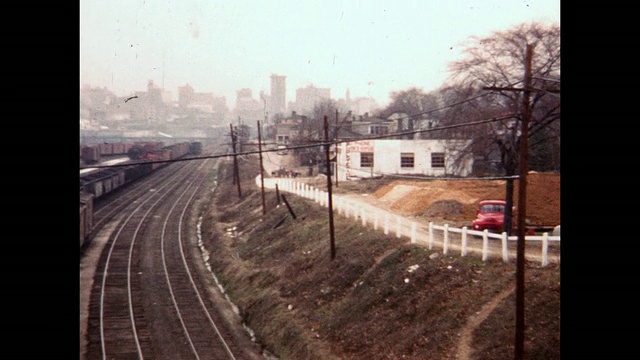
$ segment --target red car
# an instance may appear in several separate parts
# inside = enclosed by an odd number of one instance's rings
[[[498,233],[503,233],[504,218],[506,206],[506,201],[500,200],[484,200],[479,203],[476,213],[476,218],[472,223],[472,230],[483,231],[486,229],[491,232]],[[517,213],[515,207],[512,212],[513,219],[512,220],[512,225],[513,229],[512,234],[516,232],[517,218]],[[527,229],[527,235],[535,235],[533,229]]]

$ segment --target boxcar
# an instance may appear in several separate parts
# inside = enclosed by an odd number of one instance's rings
[[[113,149],[112,154],[117,155],[127,154],[126,153],[125,148],[125,144],[123,143],[114,143],[113,145]]]
[[[94,145],[87,145],[82,147],[82,158],[86,164],[94,164],[99,162],[101,157],[100,147],[98,145],[92,144]]]
[[[101,155],[112,155],[113,153],[113,144],[109,143],[102,143],[100,144],[99,144]]]

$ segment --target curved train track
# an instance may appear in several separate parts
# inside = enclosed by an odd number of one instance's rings
[[[198,210],[194,204],[206,189],[215,172],[214,160],[176,162],[134,185],[96,210],[96,227],[101,228],[111,221],[116,224],[107,227],[114,229],[103,251],[96,269],[90,303],[86,359],[235,359],[260,358],[258,348],[243,331],[238,331],[213,299],[211,291],[217,291],[205,282],[196,262],[202,262],[197,253],[197,235],[194,221]]]

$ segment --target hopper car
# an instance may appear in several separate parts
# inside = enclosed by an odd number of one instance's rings
[[[128,155],[135,152],[135,157],[120,166],[107,168],[102,168],[80,176],[80,244],[81,250],[92,233],[94,203],[98,200],[111,193],[126,184],[132,183],[139,179],[168,164],[170,160],[178,159],[194,153],[194,149],[201,149],[201,145],[199,146],[189,142],[184,142],[166,146],[160,143],[133,144],[128,147],[118,147],[118,151],[126,151]],[[99,146],[86,146],[97,150],[101,151]],[[114,145],[111,150],[113,156]]]

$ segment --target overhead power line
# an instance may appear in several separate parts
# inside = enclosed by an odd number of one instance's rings
[[[358,138],[346,140],[324,141],[319,141],[311,144],[287,146],[287,150],[309,148],[313,148],[321,146],[345,143],[367,140],[383,139],[388,138],[394,138],[413,134],[430,132],[455,128],[478,125],[500,121],[511,118],[518,114],[512,113],[503,116],[470,122],[443,126],[439,126],[428,129],[417,130],[384,135],[372,136]],[[212,159],[224,157],[258,154],[261,152],[277,152],[279,149],[269,149],[265,150],[261,150],[237,152],[204,156],[183,158],[179,159],[167,160],[141,161],[135,163],[131,163],[108,165],[95,165],[84,167],[80,167],[80,170],[90,168],[114,168],[134,165],[138,164],[157,163],[166,163],[195,160]]]

